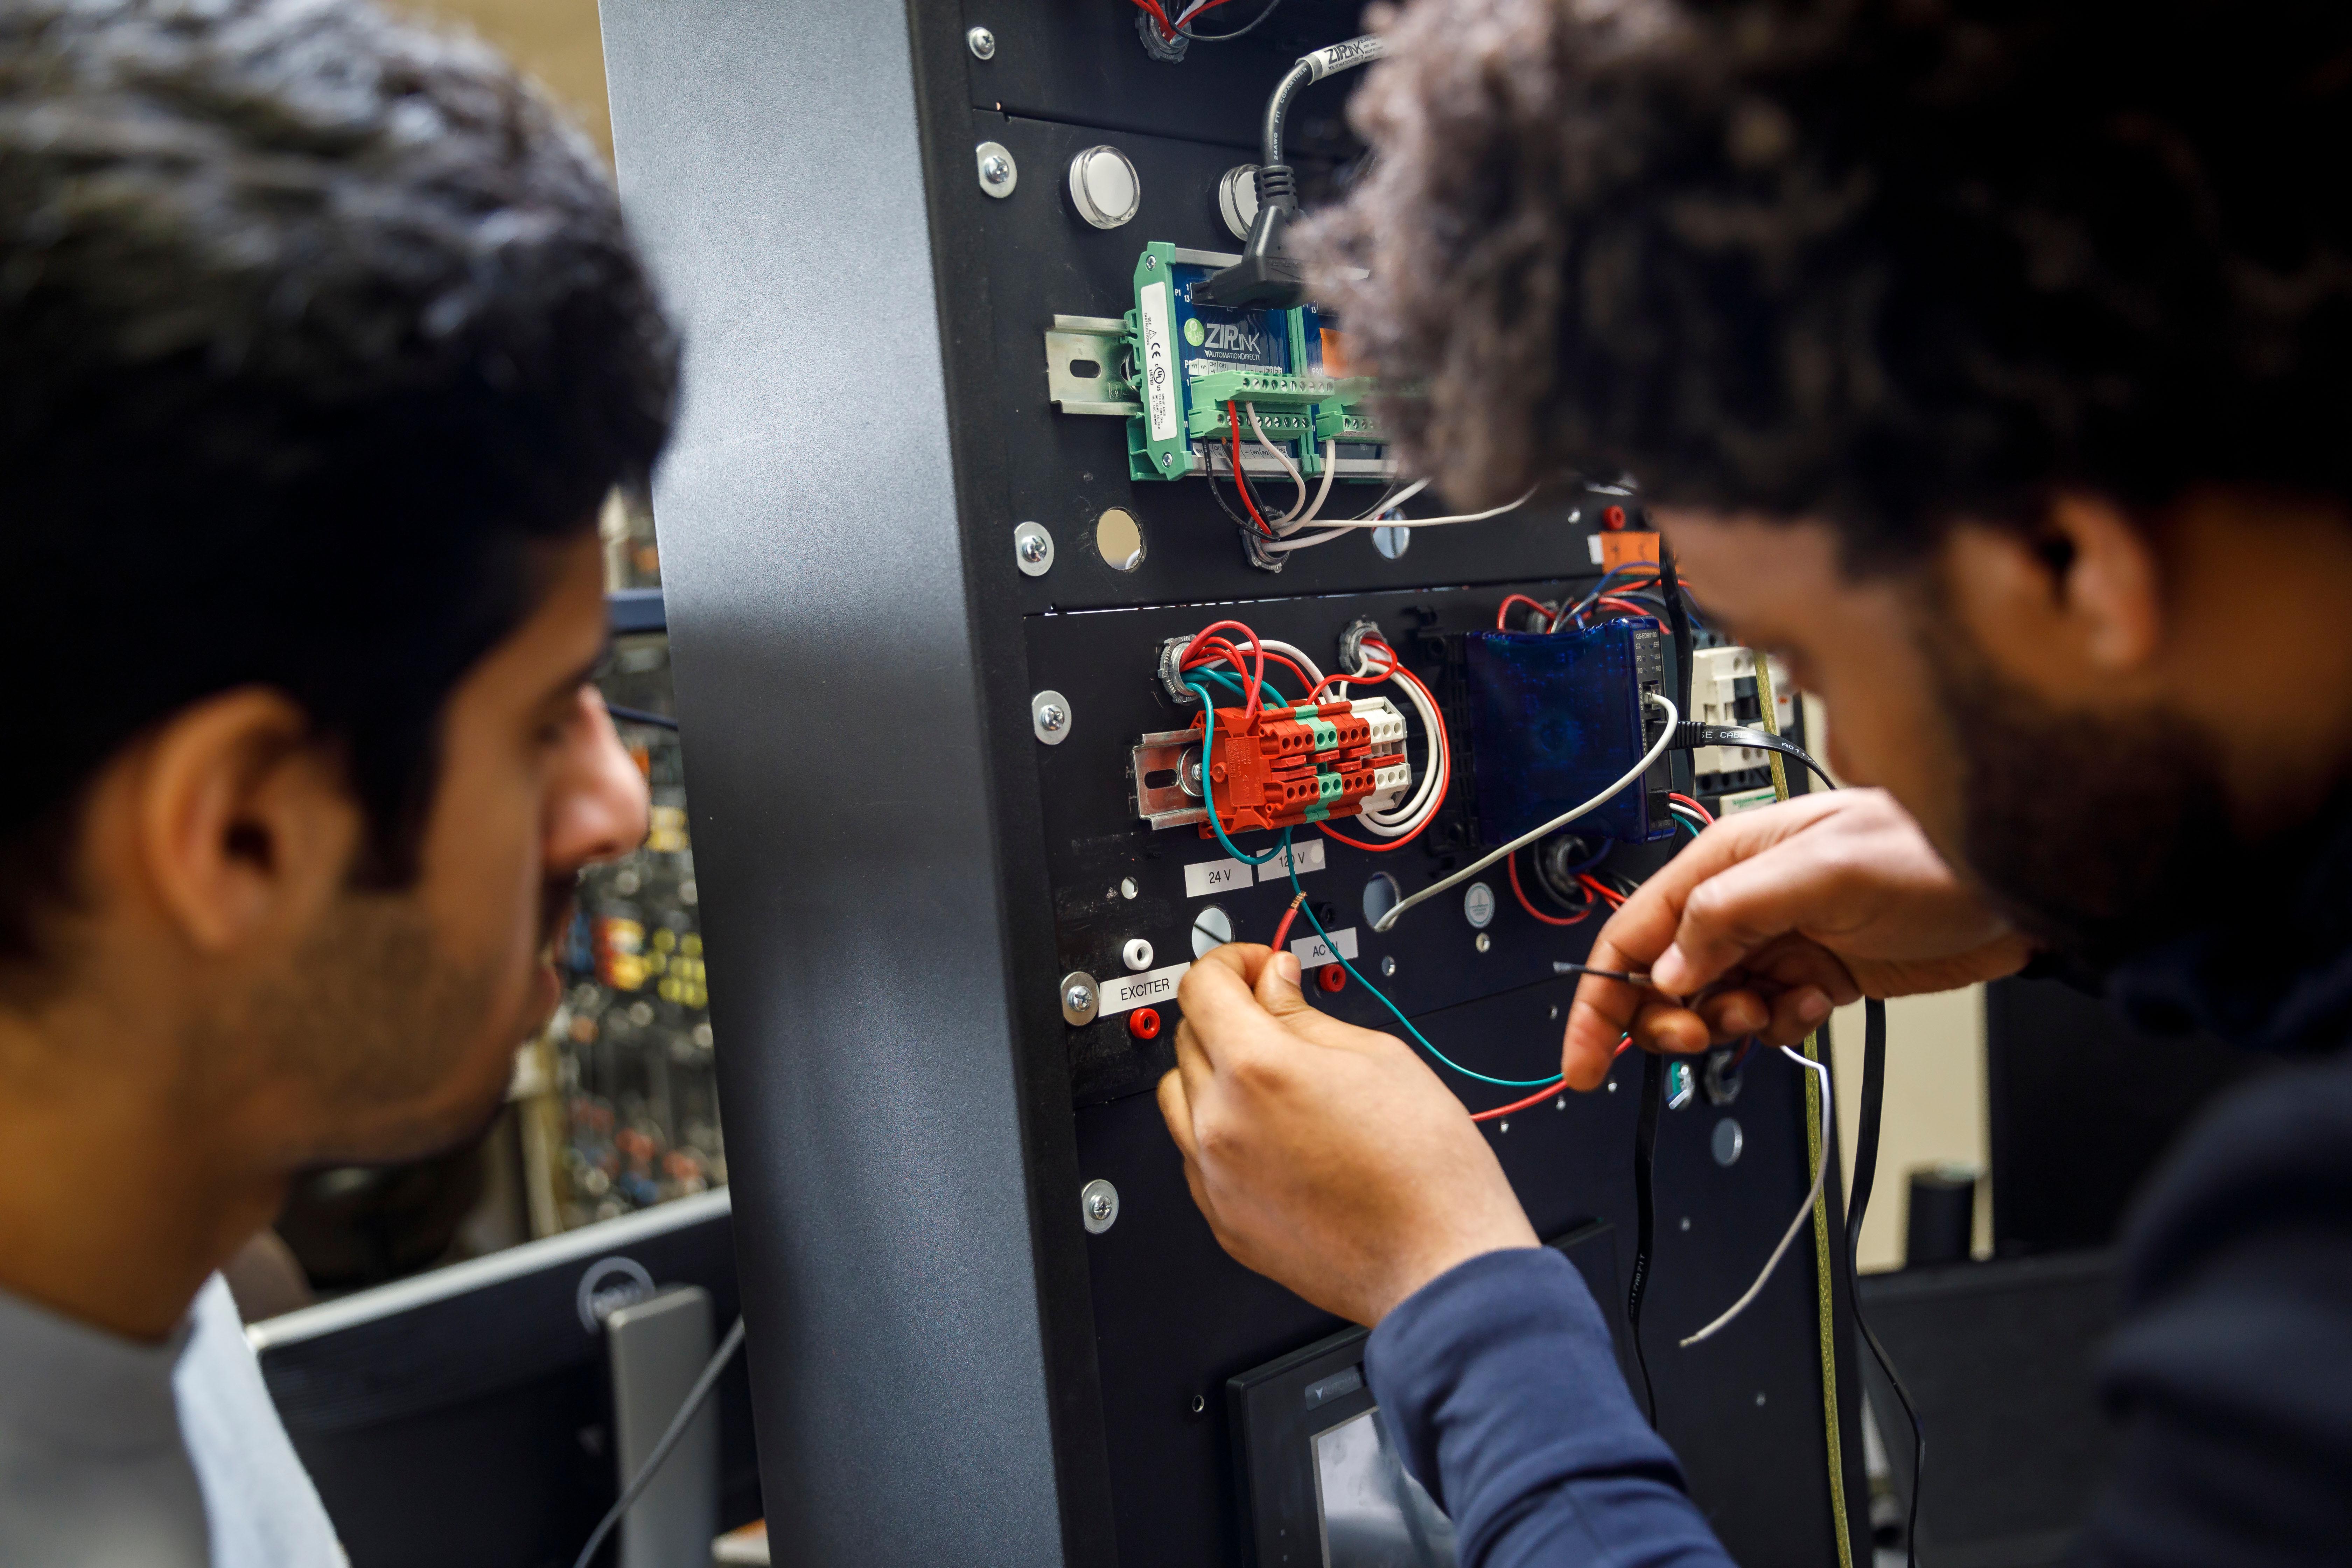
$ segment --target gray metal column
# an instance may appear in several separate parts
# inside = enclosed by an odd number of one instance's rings
[[[624,198],[688,334],[686,417],[656,494],[709,960],[766,1505],[778,1563],[1048,1565],[1063,1559],[992,826],[962,567],[907,17],[897,0],[604,0],[606,59]]]

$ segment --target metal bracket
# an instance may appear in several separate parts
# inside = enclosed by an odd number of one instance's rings
[[[1128,388],[1119,366],[1129,351],[1127,324],[1119,319],[1056,314],[1044,337],[1050,402],[1062,414],[1128,416],[1142,414],[1142,404],[1126,395]],[[1093,374],[1083,374],[1075,367],[1085,364],[1095,366]]]

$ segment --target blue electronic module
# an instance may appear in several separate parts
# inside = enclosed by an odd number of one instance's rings
[[[1666,716],[1645,698],[1665,690],[1663,637],[1653,621],[1627,618],[1556,634],[1474,633],[1465,638],[1463,671],[1475,780],[1475,795],[1478,836],[1489,847],[1507,843],[1573,808],[1626,773],[1658,739]],[[1672,786],[1668,759],[1661,757],[1636,788],[1626,790],[1579,821],[1574,830],[1635,843],[1669,837],[1675,829],[1666,797]]]

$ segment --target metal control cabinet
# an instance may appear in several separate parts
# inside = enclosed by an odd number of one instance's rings
[[[1202,900],[1183,874],[1215,847],[1137,821],[1122,767],[1137,735],[1188,722],[1153,679],[1160,640],[1233,612],[1330,662],[1342,627],[1370,614],[1398,638],[1490,626],[1505,591],[1559,592],[1596,574],[1591,522],[1559,505],[1421,535],[1393,560],[1360,536],[1258,571],[1200,481],[1134,482],[1120,421],[1055,412],[1040,342],[1055,315],[1117,316],[1147,242],[1229,251],[1218,187],[1253,152],[1266,91],[1299,49],[1353,31],[1354,5],[1293,0],[1250,41],[1150,59],[1121,0],[604,0],[607,63],[623,196],[687,334],[685,416],[656,490],[710,970],[767,1512],[779,1563],[1206,1565],[1246,1557],[1225,1382],[1322,1339],[1341,1325],[1223,1257],[1190,1201],[1150,1092],[1173,1032],[1139,1041],[1118,1017],[1066,1022],[1058,981],[1073,969],[1113,977],[1133,937],[1181,962]],[[1748,1564],[1834,1563],[1818,1321],[1825,1288],[1801,1247],[1746,1318],[1687,1353],[1673,1344],[1744,1289],[1809,1182],[1800,1076],[1777,1060],[1750,1067],[1738,1101],[1664,1112],[1657,1157],[1659,1240],[1646,1327],[1663,1425],[1726,1542]],[[1444,900],[1360,949],[1425,1030],[1503,1078],[1541,1074],[1570,991],[1549,963],[1580,956],[1593,925],[1552,931],[1490,896],[1483,927]],[[1541,1106],[1487,1131],[1543,1235],[1609,1221],[1618,1280],[1632,1269],[1631,1133],[1641,1074],[1624,1062],[1611,1090]],[[1374,858],[1333,844],[1307,889],[1349,927],[1373,869],[1422,887],[1461,846]],[[1291,126],[1310,206],[1347,153],[1343,78],[1303,94]],[[1137,186],[1131,220],[1105,228],[1118,203],[1066,176],[1075,156],[1113,145]],[[1238,935],[1265,940],[1287,884],[1237,884],[1214,898]],[[1851,1362],[1837,1378],[1855,1551],[1866,1531]],[[1094,527],[1111,507],[1139,520],[1142,550],[1105,560]],[[1325,998],[1339,1015],[1370,1025],[1378,1008],[1357,986]],[[1095,1181],[1119,1194],[1110,1223],[1079,1196]],[[1048,745],[1039,705],[1051,691],[1064,721]],[[1501,1092],[1452,1079],[1481,1108]]]

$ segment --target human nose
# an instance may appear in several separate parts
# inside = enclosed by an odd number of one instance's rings
[[[649,827],[649,791],[646,777],[621,742],[602,695],[585,685],[580,694],[582,721],[556,778],[548,818],[547,863],[557,873],[570,872],[625,855],[644,841]]]

